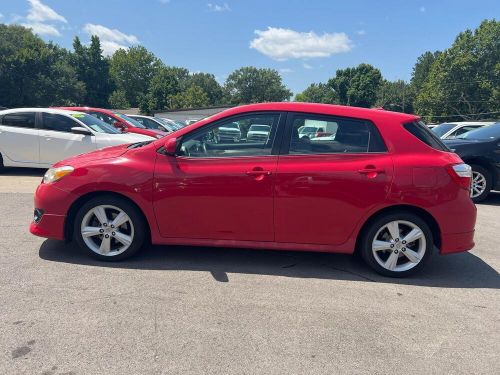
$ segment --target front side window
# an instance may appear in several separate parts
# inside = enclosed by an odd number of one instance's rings
[[[370,122],[363,120],[315,115],[299,115],[293,116],[289,154],[317,154],[350,153],[385,152],[386,148],[375,126]]]
[[[10,113],[3,116],[2,121],[2,125],[7,126],[17,127],[24,128],[35,128],[35,112],[22,112],[20,113]]]
[[[102,133],[115,134],[121,133],[115,128],[107,123],[100,120],[95,117],[88,114],[79,113],[75,113],[70,115],[82,122],[96,132]]]
[[[190,157],[227,157],[250,156],[262,156],[271,154],[279,119],[279,114],[269,113],[264,114],[254,114],[235,117],[229,120],[221,121],[214,125],[208,125],[182,138],[179,154]],[[270,131],[263,137],[248,137],[248,134],[253,125],[263,126]]]
[[[43,116],[43,128],[47,130],[57,131],[64,132],[71,132],[71,128],[81,126],[77,122],[70,118],[66,116],[58,114],[48,113],[43,113],[42,118]]]

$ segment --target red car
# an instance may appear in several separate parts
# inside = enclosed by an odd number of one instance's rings
[[[471,169],[444,145],[416,116],[379,110],[319,104],[295,103],[265,103],[232,108],[171,134],[160,140],[108,148],[58,162],[48,171],[36,191],[34,220],[29,229],[35,235],[61,240],[73,240],[89,254],[101,260],[119,260],[130,256],[150,241],[155,244],[172,244],[348,253],[358,252],[375,271],[388,276],[405,276],[422,268],[436,248],[442,255],[472,249],[476,209],[469,196]],[[335,137],[328,141],[299,138],[299,127],[335,122],[337,126]],[[217,135],[220,128],[237,123],[242,134],[240,141],[223,143]],[[270,126],[270,135],[258,141],[246,141],[246,131],[254,124]]]
[[[166,135],[168,133],[153,129],[149,129],[147,128],[139,122],[121,113],[107,109],[87,107],[58,107],[59,109],[63,109],[84,112],[89,114],[119,129],[123,132],[134,133],[146,135],[159,139]]]

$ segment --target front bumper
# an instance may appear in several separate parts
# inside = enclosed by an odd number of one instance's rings
[[[60,240],[64,240],[64,225],[66,217],[67,216],[61,215],[44,214],[41,219],[38,223],[32,222],[29,227],[30,233],[37,236],[42,237]]]

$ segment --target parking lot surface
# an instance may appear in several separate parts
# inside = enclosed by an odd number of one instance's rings
[[[246,374],[427,373],[500,374],[500,280],[498,272],[500,265],[500,193],[493,194],[479,206],[475,249],[471,252],[432,258],[425,271],[408,279],[390,279],[374,274],[360,261],[347,255],[231,249],[155,246],[124,262],[105,264],[89,259],[73,245],[32,236],[28,231],[33,209],[33,192],[44,171],[13,169],[0,173],[0,374]]]

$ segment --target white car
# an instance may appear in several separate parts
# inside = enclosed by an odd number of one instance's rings
[[[442,139],[452,139],[456,138],[460,135],[472,130],[478,129],[478,128],[494,124],[494,120],[493,122],[451,122],[443,123],[430,129]]]
[[[112,126],[90,115],[84,113],[50,108],[19,108],[0,111],[0,166],[46,168],[58,161],[72,156],[96,150],[100,148],[117,145],[154,140],[154,138],[139,134],[121,133]]]
[[[247,142],[257,142],[266,143],[268,140],[270,133],[271,128],[269,125],[253,124],[252,124],[249,129],[247,133]]]

